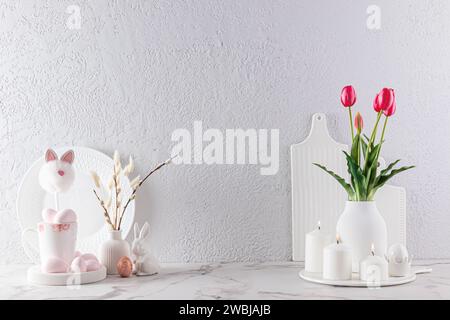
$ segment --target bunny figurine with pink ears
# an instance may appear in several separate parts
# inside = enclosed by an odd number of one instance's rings
[[[58,194],[69,190],[75,180],[75,171],[72,165],[75,158],[74,152],[70,149],[59,158],[55,151],[48,149],[45,154],[44,163],[40,169],[38,179],[42,188],[55,196],[55,208],[44,208],[42,212],[42,217],[43,221],[38,223],[39,252],[41,265],[41,271],[44,273],[74,273],[87,272],[99,270],[102,266],[96,257],[92,254],[87,253],[82,254],[76,250],[78,223],[77,215],[73,209],[65,209],[59,210],[58,198]],[[33,229],[27,228],[24,233]]]
[[[142,276],[153,275],[160,272],[160,266],[158,260],[149,252],[147,250],[145,246],[145,240],[147,239],[149,232],[149,225],[146,221],[141,230],[139,228],[138,223],[134,223],[134,240],[132,244],[132,252],[135,258],[134,263],[134,273],[138,276]]]
[[[55,151],[48,149],[45,154],[44,163],[39,172],[39,182],[42,188],[55,196],[55,208],[44,208],[42,212],[43,222],[38,225],[39,240],[40,242],[41,268],[43,272],[50,273],[64,273],[69,271],[69,268],[75,256],[75,251],[77,232],[77,214],[71,209],[58,210],[58,193],[68,191],[75,179],[75,173],[72,166],[75,156],[72,150],[65,152],[59,159]]]
[[[45,156],[45,164],[41,168],[39,174],[39,182],[43,189],[50,193],[54,193],[65,192],[71,187],[73,183],[75,178],[75,174],[72,166],[75,156],[72,150],[65,152],[59,160],[56,152],[51,149],[47,149]]]
[[[56,152],[51,149],[48,149],[45,154],[45,162],[42,166],[39,172],[39,182],[42,188],[48,192],[54,194],[55,198],[55,208],[45,208],[42,213],[43,221],[49,223],[71,223],[77,221],[77,216],[73,210],[69,209],[63,210],[58,212],[58,193],[67,191],[73,184],[75,177],[75,173],[72,166],[75,156],[73,151],[69,150],[62,155],[59,160]]]

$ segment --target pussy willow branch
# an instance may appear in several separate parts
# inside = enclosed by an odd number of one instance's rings
[[[176,156],[175,156],[171,158],[170,158],[164,162],[158,165],[147,174],[144,178],[140,180],[138,184],[128,199],[121,213],[117,230],[120,230],[122,219],[130,202],[134,200],[136,196],[136,193],[139,188],[152,174],[171,162]]]
[[[100,199],[100,198],[97,193],[95,189],[93,189],[93,191],[100,204],[104,211],[104,216],[106,220],[106,222],[110,225],[113,230],[114,228],[114,227],[112,223],[107,209],[104,205],[104,201]]]
[[[114,221],[114,229],[117,230],[118,214],[118,186],[117,179],[118,173],[116,173],[116,166],[114,163],[114,175],[113,175],[115,190],[115,202]]]

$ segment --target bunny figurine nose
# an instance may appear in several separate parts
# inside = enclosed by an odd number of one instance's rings
[[[65,172],[62,170],[58,170],[58,174],[61,176],[64,176]]]

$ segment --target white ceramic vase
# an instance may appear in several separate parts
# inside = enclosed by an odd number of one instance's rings
[[[387,251],[387,230],[385,221],[379,212],[374,201],[347,201],[345,207],[344,211],[340,217],[337,224],[337,233],[340,237],[342,242],[350,247],[352,252],[352,272],[359,272],[359,262],[367,257],[371,252],[372,243],[374,247],[376,255],[384,257]]]
[[[121,230],[110,230],[109,233],[110,239],[106,240],[101,246],[99,252],[99,258],[101,263],[105,266],[107,270],[107,274],[112,275],[118,274],[117,268],[117,264],[120,258],[124,256],[131,257],[130,246],[127,241],[122,239]]]

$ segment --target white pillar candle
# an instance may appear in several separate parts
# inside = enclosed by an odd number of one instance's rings
[[[374,244],[372,244],[371,253],[369,256],[360,263],[360,279],[364,281],[368,281],[375,282],[383,281],[388,279],[388,264],[385,258],[375,255],[375,251]]]
[[[347,246],[340,242],[338,234],[336,238],[336,243],[326,246],[323,251],[323,278],[329,280],[352,280],[352,258],[351,249]]]
[[[331,236],[325,233],[321,228],[320,221],[319,221],[315,230],[306,234],[305,245],[305,271],[318,273],[322,272],[323,256],[323,250],[325,246],[331,243]]]

